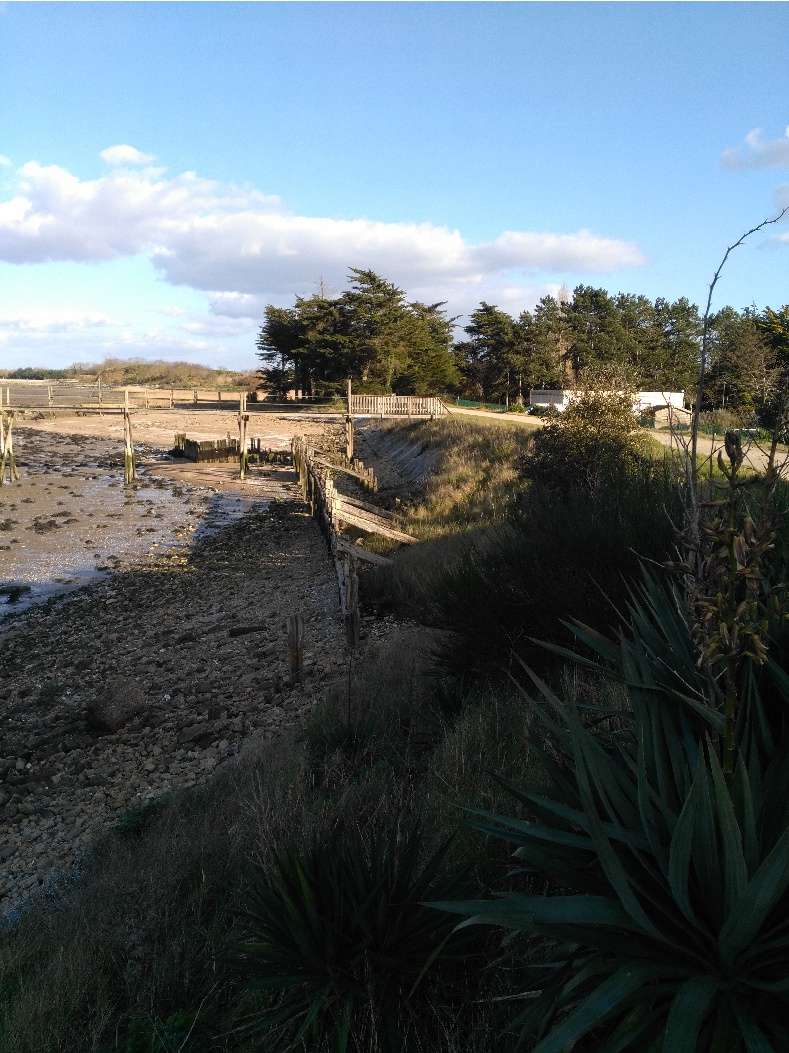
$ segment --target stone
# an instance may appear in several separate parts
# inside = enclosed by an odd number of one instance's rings
[[[118,731],[145,708],[146,702],[139,685],[133,680],[126,678],[116,678],[108,681],[100,695],[87,706],[85,713],[87,726],[96,734],[112,734]]]

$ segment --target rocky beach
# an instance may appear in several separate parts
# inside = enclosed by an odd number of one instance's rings
[[[247,484],[236,481],[232,465],[189,465],[166,459],[174,430],[207,437],[226,434],[235,418],[226,413],[201,413],[198,420],[140,418],[141,468],[138,484],[123,488],[115,418],[26,421],[16,439],[22,480],[0,491],[0,585],[30,585],[11,605],[7,588],[0,637],[0,908],[6,916],[37,891],[71,874],[97,835],[178,788],[193,785],[294,724],[344,664],[335,572],[319,530],[304,508],[292,471],[278,466],[254,469]],[[269,434],[269,446],[285,447],[296,430],[329,449],[336,443],[335,424],[267,418],[253,434]],[[305,620],[305,671],[302,685],[289,684],[285,619],[298,611]],[[55,471],[52,449],[60,452]]]

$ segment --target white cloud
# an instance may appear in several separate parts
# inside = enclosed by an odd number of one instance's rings
[[[208,292],[213,313],[233,317],[259,317],[265,302],[314,292],[319,276],[337,289],[345,286],[348,266],[372,267],[406,288],[411,296],[424,285],[441,291],[437,299],[467,301],[469,292],[499,278],[508,287],[522,284],[522,274],[599,273],[642,264],[645,258],[634,243],[581,230],[574,232],[505,231],[490,241],[471,243],[459,230],[429,223],[385,222],[367,218],[341,219],[298,215],[283,209],[280,199],[249,187],[221,184],[189,172],[170,177],[157,168],[115,168],[96,179],[81,179],[61,166],[29,161],[19,169],[14,195],[0,204],[0,259],[19,264],[52,260],[97,261],[146,254],[169,282]]]
[[[786,127],[783,137],[771,140],[765,139],[761,129],[755,128],[748,132],[741,147],[728,149],[723,152],[722,162],[725,167],[732,169],[753,169],[771,167],[789,167],[789,127]]]
[[[0,153],[0,168],[12,167],[13,163],[11,159],[6,155]]]
[[[0,332],[46,336],[55,334],[79,332],[90,329],[103,328],[114,323],[108,316],[93,312],[49,310],[44,308],[33,311],[14,313],[0,313]]]
[[[88,313],[36,312],[0,315],[0,361],[6,369],[21,366],[65,366],[77,361],[97,361],[110,357],[201,361],[212,366],[248,368],[253,364],[254,325],[247,321],[244,333],[214,331],[207,327],[205,333],[198,324],[193,333],[188,323],[182,327],[146,326]]]
[[[107,148],[100,152],[100,157],[108,164],[114,166],[128,166],[149,165],[155,160],[154,156],[142,152],[129,144],[119,144]]]

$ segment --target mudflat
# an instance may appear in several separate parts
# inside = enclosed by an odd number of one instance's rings
[[[134,486],[123,488],[119,421],[112,418],[74,418],[21,422],[14,438],[22,476],[20,483],[0,488],[0,523],[13,522],[0,532],[2,580],[24,580],[26,562],[40,569],[30,579],[34,600],[23,610],[6,605],[0,628],[0,913],[8,914],[35,893],[78,872],[80,860],[100,832],[171,791],[207,778],[222,765],[236,763],[242,751],[295,725],[344,663],[336,577],[321,534],[303,505],[294,474],[286,467],[255,468],[246,484],[234,479],[234,465],[189,465],[165,459],[175,430],[200,438],[226,434],[233,414],[200,412],[201,433],[177,412],[135,418],[135,441],[140,443],[141,477]],[[271,438],[265,445],[285,447],[297,431],[329,451],[338,440],[339,428],[321,421],[268,418],[249,433]],[[286,619],[298,611],[306,620],[304,683],[289,683]],[[76,579],[54,592],[53,574]]]

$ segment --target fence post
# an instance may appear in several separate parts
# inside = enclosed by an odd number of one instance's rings
[[[304,619],[300,613],[288,617],[287,625],[290,678],[291,686],[301,683],[303,676]]]
[[[346,592],[344,605],[347,648],[352,651],[358,647],[360,639],[360,616],[358,602],[358,583],[357,558],[350,553],[346,558],[345,586]]]
[[[169,408],[172,410],[174,407],[174,390],[171,386],[170,393]]]
[[[136,477],[134,453],[132,436],[131,421],[128,407],[123,410],[124,428],[124,483],[129,484],[134,481]]]

